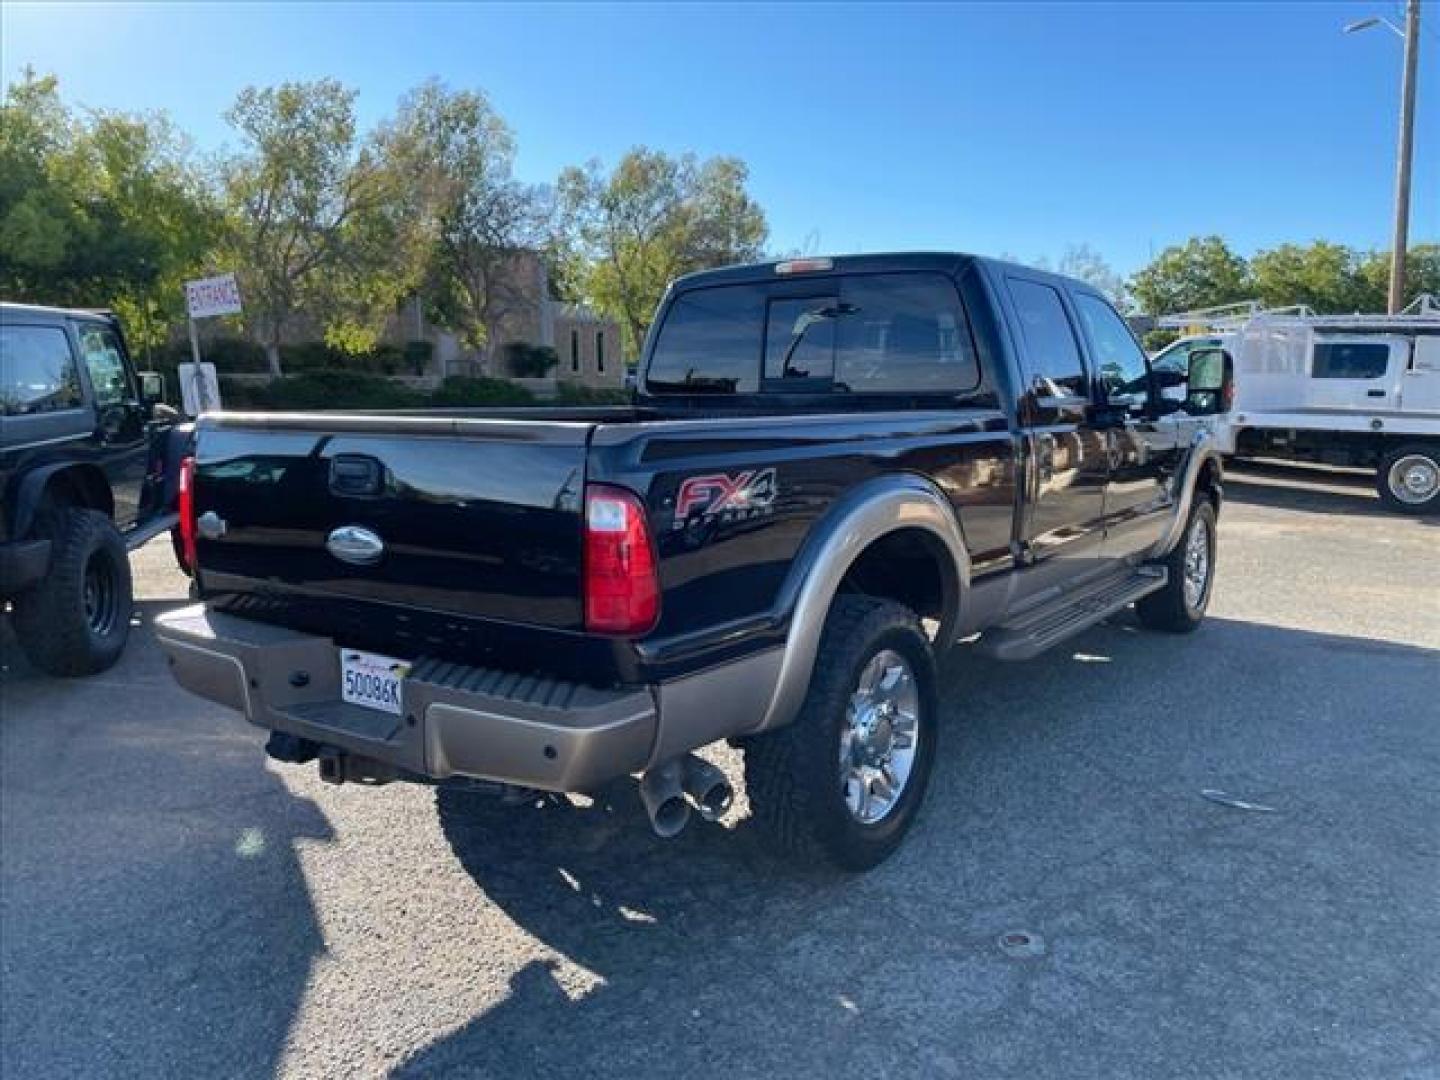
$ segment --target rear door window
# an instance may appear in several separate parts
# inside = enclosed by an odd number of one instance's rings
[[[82,407],[83,401],[77,369],[65,330],[54,327],[6,325],[0,328],[0,412],[7,416],[31,415]]]
[[[1075,335],[1058,291],[1051,285],[1019,278],[1008,278],[1008,286],[1021,327],[1028,369],[1033,381],[1032,389],[1043,395],[1088,397],[1088,388],[1084,365]]]

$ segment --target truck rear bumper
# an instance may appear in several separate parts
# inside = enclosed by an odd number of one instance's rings
[[[381,764],[416,779],[471,777],[555,791],[583,791],[727,735],[739,734],[759,723],[773,686],[779,658],[764,654],[662,686],[607,690],[533,675],[466,666],[432,659],[417,660],[402,684],[403,716],[346,703],[341,699],[339,647],[334,640],[212,611],[197,605],[161,615],[155,622],[156,635],[178,682],[191,692],[244,713],[250,723]]]

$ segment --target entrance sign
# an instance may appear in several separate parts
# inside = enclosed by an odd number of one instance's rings
[[[187,282],[184,286],[193,363],[179,365],[183,404],[187,413],[193,415],[221,407],[218,380],[214,364],[202,363],[196,319],[242,313],[242,306],[238,286],[233,272]]]
[[[242,307],[238,286],[233,272],[188,282],[184,286],[189,317],[193,319],[242,313]]]

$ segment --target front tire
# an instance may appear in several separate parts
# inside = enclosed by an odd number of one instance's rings
[[[1168,580],[1164,587],[1140,599],[1135,606],[1141,623],[1149,628],[1172,633],[1190,633],[1203,621],[1212,591],[1216,561],[1216,515],[1214,507],[1207,498],[1195,505],[1178,544],[1159,564],[1168,570]]]
[[[94,510],[60,507],[44,511],[37,532],[51,541],[50,567],[46,578],[16,598],[13,617],[19,643],[30,662],[39,669],[54,676],[85,676],[105,670],[118,661],[128,637],[133,602],[131,574],[124,540],[108,517]]]
[[[935,666],[931,646],[915,613],[895,602],[842,594],[834,603],[825,625],[807,697],[797,718],[788,726],[747,741],[744,749],[746,786],[752,815],[774,846],[786,855],[851,871],[870,869],[888,857],[900,845],[922,805],[936,750],[937,718]]]
[[[1377,490],[1383,504],[1390,510],[1410,514],[1440,513],[1440,448],[1422,444],[1411,444],[1399,447],[1384,456],[1377,471]]]

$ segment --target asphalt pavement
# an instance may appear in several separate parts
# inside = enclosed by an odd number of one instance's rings
[[[765,855],[749,829],[743,800],[720,825],[697,824],[670,843],[652,838],[628,781],[589,800],[540,799],[518,807],[406,785],[325,787],[310,768],[267,764],[259,731],[174,686],[145,624],[185,596],[164,542],[136,556],[140,621],[121,665],[89,681],[53,681],[26,668],[6,627],[0,688],[0,1073],[6,1077],[219,1076],[736,1077],[1405,1078],[1440,1077],[1440,521],[1385,514],[1362,477],[1250,466],[1229,475],[1212,617],[1191,637],[1151,635],[1126,614],[1036,661],[1003,666],[962,647],[945,662],[942,745],[926,811],[900,854],[866,877],[810,874]]]

